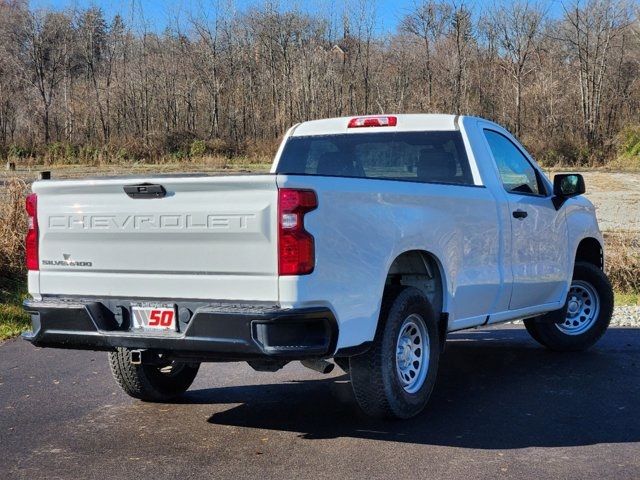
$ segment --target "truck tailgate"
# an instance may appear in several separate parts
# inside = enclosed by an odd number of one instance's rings
[[[40,231],[40,270],[37,282],[40,294],[166,298],[247,300],[278,301],[277,254],[277,189],[275,175],[253,175],[249,176],[196,176],[35,182],[33,190],[38,196],[38,220]],[[144,184],[162,185],[167,194],[161,198],[130,198],[123,187]]]

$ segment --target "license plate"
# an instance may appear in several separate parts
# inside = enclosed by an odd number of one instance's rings
[[[132,304],[131,307],[133,322],[133,328],[138,329],[156,331],[176,331],[176,312],[175,305],[169,304]]]

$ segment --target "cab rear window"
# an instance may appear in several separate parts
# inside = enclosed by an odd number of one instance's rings
[[[345,134],[290,137],[285,145],[277,169],[277,173],[287,174],[331,176],[411,181],[425,183],[474,184],[461,135],[459,131],[429,131],[427,132],[398,132]]]

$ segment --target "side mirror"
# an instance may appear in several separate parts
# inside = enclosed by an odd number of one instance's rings
[[[580,174],[558,174],[554,176],[553,199],[554,206],[558,210],[568,198],[584,194],[586,190],[583,176]]]

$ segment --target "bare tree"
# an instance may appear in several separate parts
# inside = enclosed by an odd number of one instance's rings
[[[488,23],[492,24],[494,32],[500,47],[501,58],[500,65],[513,82],[515,90],[515,117],[514,126],[515,134],[520,136],[522,128],[522,98],[523,84],[527,76],[536,68],[536,64],[531,61],[541,30],[544,14],[540,6],[527,0],[523,1],[518,0],[508,5],[495,5],[489,14]]]
[[[95,105],[97,108],[102,131],[103,138],[105,142],[109,140],[109,126],[101,98],[101,89],[99,82],[103,76],[108,78],[108,75],[103,75],[99,69],[103,65],[102,58],[106,49],[107,29],[107,25],[102,12],[98,7],[93,7],[79,14],[77,30],[78,30],[79,49],[86,72],[86,76],[92,88],[95,95]]]
[[[406,16],[401,22],[400,29],[418,38],[421,42],[423,50],[424,66],[424,79],[427,85],[427,110],[433,107],[433,79],[432,52],[434,44],[440,41],[445,32],[446,26],[451,21],[452,9],[450,4],[439,2],[432,0],[425,0],[420,4],[416,5],[413,12]]]
[[[72,33],[70,18],[65,13],[37,12],[29,12],[21,30],[14,33],[13,40],[22,43],[25,47],[25,63],[24,80],[28,82],[35,87],[39,95],[41,106],[41,119],[43,130],[44,143],[48,143],[51,139],[50,128],[50,113],[57,86],[63,78],[66,53],[64,47]]]
[[[457,114],[465,113],[467,89],[466,80],[472,45],[474,41],[474,35],[472,19],[472,14],[468,7],[463,3],[453,6],[449,36],[453,43],[454,49],[454,67],[452,72],[452,85],[451,110]]]
[[[27,6],[26,2],[0,2],[0,146],[14,140],[14,136],[18,123],[19,110],[21,106],[21,101],[24,94],[21,81],[22,65],[16,60],[19,54],[21,43],[14,41],[18,36],[23,22],[26,17]]]
[[[268,154],[288,126],[305,119],[380,112],[442,112],[479,115],[510,125],[538,157],[550,162],[592,160],[600,151],[611,156],[620,131],[640,122],[640,40],[635,15],[623,0],[583,0],[566,6],[560,19],[545,14],[535,0],[513,0],[483,16],[460,0],[419,0],[403,17],[396,31],[380,30],[371,1],[351,0],[332,9],[300,9],[277,0],[238,9],[233,0],[211,0],[213,8],[192,13],[187,23],[177,19],[163,30],[153,27],[133,8],[131,16],[108,18],[98,8],[80,8],[72,12],[30,9],[25,0],[0,0],[0,156],[63,155],[89,162],[107,158],[146,160],[169,155],[180,159],[199,152]]]
[[[564,18],[559,27],[558,38],[566,44],[571,58],[576,62],[581,100],[581,110],[584,132],[589,146],[593,147],[602,142],[600,124],[603,93],[609,78],[612,43],[630,23],[630,13],[626,2],[614,0],[588,0],[584,5],[579,1],[569,4],[563,4]]]

